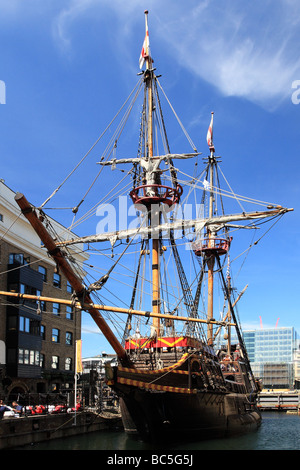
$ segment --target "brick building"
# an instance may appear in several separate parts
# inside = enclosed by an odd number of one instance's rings
[[[39,302],[1,296],[0,301],[0,395],[7,399],[15,397],[17,393],[45,393],[73,387],[74,377],[76,340],[81,338],[81,312],[57,302]],[[20,214],[20,210],[14,199],[15,193],[1,180],[0,188],[0,290],[38,295],[59,299],[71,299],[72,290],[65,277],[58,272],[55,264],[41,245],[40,240],[26,219]],[[70,236],[70,232],[54,220],[50,218],[51,226],[61,235]],[[88,257],[77,248],[78,252],[73,250],[72,255],[80,267]]]

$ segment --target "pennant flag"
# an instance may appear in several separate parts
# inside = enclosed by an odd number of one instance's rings
[[[213,146],[213,111],[211,114],[211,121],[208,129],[207,136],[207,142],[209,147]]]
[[[147,57],[149,57],[150,51],[149,35],[148,26],[148,22],[147,18],[148,12],[149,11],[145,10],[145,26],[146,32],[145,37],[142,48],[139,60],[139,65],[141,70],[143,66]]]
[[[139,60],[139,65],[141,70],[145,62],[145,58],[149,57],[148,56],[149,46],[149,34],[147,30],[146,34],[141,52]]]
[[[81,373],[83,372],[82,361],[82,356],[81,358],[82,352],[81,354],[82,346],[82,340],[76,340],[76,373]]]

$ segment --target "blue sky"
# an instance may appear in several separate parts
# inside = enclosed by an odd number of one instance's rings
[[[144,10],[148,8],[151,51],[163,86],[176,111],[200,152],[207,153],[206,134],[212,110],[215,114],[214,138],[217,154],[222,155],[222,168],[237,193],[295,208],[294,212],[287,214],[252,252],[242,282],[250,284],[240,308],[243,328],[258,328],[260,315],[265,327],[274,327],[279,316],[279,326],[293,326],[300,332],[298,291],[300,287],[298,273],[300,242],[299,198],[300,118],[300,62],[299,51],[300,29],[300,3],[296,0],[270,0],[245,2],[236,0],[173,0],[123,1],[115,0],[0,0],[0,79],[5,85],[5,101],[0,95],[1,140],[1,177],[12,190],[23,192],[32,203],[38,206],[46,199],[92,145],[130,93],[137,81],[138,61],[144,37]],[[101,335],[83,331],[83,355],[98,354],[107,347]],[[95,164],[99,159],[97,152],[91,161],[91,169],[83,169],[80,178],[99,170]],[[84,316],[83,326],[86,331],[94,328]],[[171,137],[176,141],[176,130],[171,129]],[[59,214],[61,223],[68,224],[63,215]],[[72,187],[75,200],[77,188]]]

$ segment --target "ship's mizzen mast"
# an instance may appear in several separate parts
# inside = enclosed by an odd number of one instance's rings
[[[197,256],[203,256],[203,263],[207,265],[208,276],[207,283],[208,292],[207,301],[207,320],[208,324],[207,329],[207,341],[208,345],[213,346],[214,339],[213,334],[213,326],[212,322],[214,318],[214,272],[215,262],[220,262],[219,256],[226,254],[229,249],[231,240],[227,237],[223,239],[216,239],[216,232],[220,227],[215,224],[211,225],[206,227],[206,238],[202,241],[200,241],[200,245],[194,244],[194,251]],[[207,141],[210,152],[208,159],[208,165],[209,183],[208,187],[209,193],[209,220],[214,220],[215,212],[214,177],[214,172],[217,165],[217,159],[215,156],[215,150],[213,142],[213,118],[214,114],[212,111],[211,115],[211,119],[207,135]],[[222,269],[219,265],[220,270]]]
[[[208,244],[208,256],[207,260],[208,272],[208,288],[207,311],[207,317],[209,323],[214,317],[213,312],[214,307],[213,303],[214,297],[214,268],[216,256],[220,253],[215,246],[215,239],[214,226],[212,226],[207,228]],[[213,219],[214,215],[214,168],[216,164],[215,150],[213,142],[213,118],[214,114],[212,111],[211,116],[211,120],[207,134],[207,141],[210,150],[209,161],[209,219]],[[209,345],[213,346],[213,324],[208,323],[207,334],[207,341]]]

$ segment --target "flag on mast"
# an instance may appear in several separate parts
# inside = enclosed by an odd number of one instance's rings
[[[209,147],[213,147],[213,117],[214,113],[212,111],[211,113],[211,121],[208,129],[207,136],[207,142]]]
[[[145,62],[145,59],[148,55],[147,51],[149,46],[149,37],[148,32],[147,32],[145,37],[143,45],[140,56],[139,61],[139,66],[141,70]]]
[[[145,16],[146,32],[145,37],[142,48],[139,60],[139,66],[141,70],[143,66],[147,57],[149,57],[150,46],[149,39],[148,23],[147,18],[148,11],[145,11]]]

